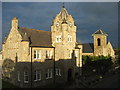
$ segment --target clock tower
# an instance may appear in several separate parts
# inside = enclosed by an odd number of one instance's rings
[[[65,7],[63,6],[59,14],[58,13],[56,17],[55,17],[51,26],[52,38],[52,44],[56,49],[56,55],[57,53],[56,57],[57,61],[59,59],[69,59],[71,58],[71,54],[72,54],[74,47],[75,49],[76,41],[76,27],[73,17],[70,15],[68,13]],[[70,55],[67,55],[68,54]],[[63,58],[60,58],[61,57]]]

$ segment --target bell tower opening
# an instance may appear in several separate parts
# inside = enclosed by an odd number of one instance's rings
[[[101,46],[101,41],[99,37],[97,40],[98,46]]]

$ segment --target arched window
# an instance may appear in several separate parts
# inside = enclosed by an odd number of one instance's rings
[[[98,46],[102,45],[101,44],[100,38],[98,38],[97,41],[98,42]]]

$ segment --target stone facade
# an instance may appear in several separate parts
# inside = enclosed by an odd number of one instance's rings
[[[75,77],[75,73],[78,72],[78,68],[82,67],[82,45],[77,43],[76,40],[76,26],[74,20],[71,15],[68,14],[67,10],[63,7],[60,12],[55,18],[51,26],[51,32],[39,30],[23,28],[22,27],[18,27],[18,18],[16,18],[16,17],[12,19],[12,26],[10,32],[8,36],[4,41],[2,45],[2,54],[4,62],[3,63],[3,79],[7,80],[15,85],[26,88],[35,87],[49,84],[54,83],[63,83],[69,80],[73,80]]]
[[[115,57],[115,53],[113,48],[110,42],[111,41],[107,42],[107,37],[108,35],[102,30],[98,30],[93,34],[92,34],[94,42],[95,43],[91,43],[83,44],[83,51],[82,55],[86,55],[97,56],[101,55],[106,56],[111,56],[113,59]]]
[[[0,67],[1,67],[3,62],[2,57],[2,52],[0,50]]]
[[[107,37],[108,35],[104,32],[101,30],[96,31],[93,35],[94,41],[94,55],[96,56],[101,55],[108,56],[109,55],[113,57],[114,59],[115,55],[115,54],[112,46],[110,42],[107,43]]]
[[[101,30],[96,31],[93,35],[94,40],[94,44],[89,44],[89,45],[76,42],[76,34],[77,26],[76,26],[73,18],[72,15],[68,14],[67,10],[63,6],[60,12],[54,19],[51,26],[51,32],[47,31],[31,29],[20,27],[18,27],[18,20],[16,17],[12,19],[12,25],[10,32],[8,36],[4,41],[2,45],[2,57],[4,62],[3,63],[3,79],[7,80],[15,85],[26,88],[41,86],[42,86],[53,83],[64,83],[70,80],[74,80],[75,78],[75,74],[78,73],[81,75],[80,71],[82,67],[82,55],[96,55],[94,56],[103,55],[105,56],[109,55],[113,57],[114,57],[114,51],[110,42],[107,43],[107,34],[106,34]]]

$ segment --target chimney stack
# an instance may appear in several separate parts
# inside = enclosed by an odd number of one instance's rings
[[[12,28],[14,29],[18,29],[18,18],[16,17],[15,16],[12,20]]]

